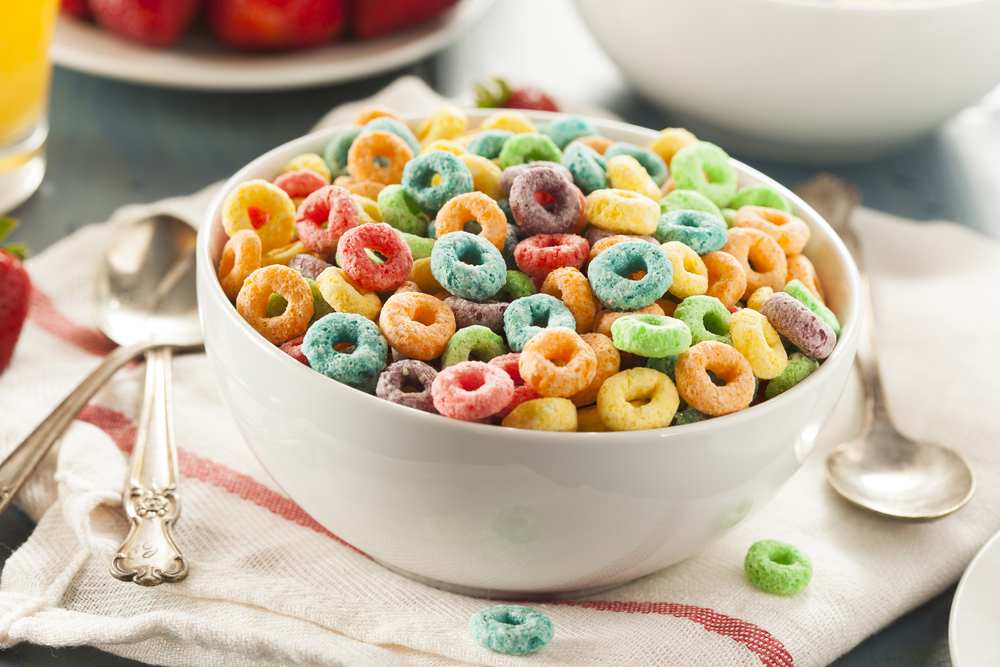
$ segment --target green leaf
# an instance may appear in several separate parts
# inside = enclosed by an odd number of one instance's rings
[[[2,217],[0,220],[0,241],[15,227],[19,224],[16,219],[9,217]]]
[[[30,253],[28,246],[22,243],[10,244],[1,248],[5,251],[17,257],[22,260],[26,259]]]

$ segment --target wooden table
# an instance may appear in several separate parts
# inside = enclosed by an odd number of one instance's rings
[[[373,94],[402,73],[418,75],[444,95],[453,96],[469,89],[470,83],[500,73],[514,81],[537,84],[568,104],[606,107],[630,122],[656,129],[672,125],[671,118],[641,100],[592,39],[568,0],[504,0],[455,44],[438,55],[403,70],[353,83],[286,92],[220,93],[172,90],[115,82],[57,68],[53,81],[48,171],[40,192],[13,214],[24,221],[11,240],[30,242],[36,253],[85,224],[102,221],[121,205],[190,193],[228,176],[261,153],[304,133],[331,107]],[[988,181],[979,178],[977,187],[969,185],[969,173],[981,168],[975,148],[977,134],[1000,127],[982,114],[962,118],[890,158],[861,164],[837,165],[776,164],[738,154],[734,155],[790,187],[823,169],[860,184],[867,206],[918,220],[950,219],[999,236],[1000,228],[985,219],[990,207]],[[839,667],[936,667],[948,665],[947,624],[954,587],[870,639],[833,664]],[[90,648],[58,648],[21,645],[0,652],[0,665],[139,665]],[[15,509],[0,518],[0,563],[29,536],[33,522]],[[533,22],[519,18],[534,14]]]

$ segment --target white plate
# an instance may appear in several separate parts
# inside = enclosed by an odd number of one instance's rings
[[[969,565],[960,582],[952,605],[949,624],[949,644],[953,667],[1000,667],[1000,532],[986,543]]]
[[[226,90],[267,90],[297,88],[352,80],[391,70],[418,60],[443,47],[478,20],[495,0],[461,0],[458,4],[430,22],[371,41],[344,41],[308,50],[283,53],[253,54],[229,50],[206,35],[190,35],[171,48],[154,49],[121,39],[95,25],[63,16],[59,17],[51,52],[52,60],[63,67],[109,78],[176,88]]]

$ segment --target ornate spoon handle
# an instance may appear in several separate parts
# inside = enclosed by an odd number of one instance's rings
[[[121,580],[151,586],[182,580],[188,573],[188,563],[170,534],[180,514],[180,499],[177,489],[177,456],[173,438],[173,426],[171,408],[170,361],[172,355],[170,347],[156,347],[146,353],[147,372],[143,405],[134,448],[131,456],[129,481],[123,499],[125,511],[131,522],[130,532],[111,563],[111,574]]]

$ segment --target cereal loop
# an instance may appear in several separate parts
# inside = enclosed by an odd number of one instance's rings
[[[821,303],[825,303],[825,296],[823,288],[815,269],[810,260],[804,255],[791,255],[787,259],[788,273],[786,278],[786,282],[790,282],[793,280],[799,280]]]
[[[470,361],[459,363],[442,370],[433,381],[432,388],[435,408],[442,414],[450,418],[467,421],[473,421],[494,415],[506,406],[513,396],[514,384],[510,376],[500,368],[481,362]]]
[[[818,359],[824,359],[831,354],[836,343],[836,335],[831,327],[818,315],[788,293],[776,292],[764,303],[761,312],[777,331],[808,356]]]
[[[594,321],[593,332],[601,334],[609,338],[612,336],[612,326],[617,319],[631,315],[651,315],[664,316],[665,312],[656,302],[644,308],[635,311],[625,312],[621,312],[609,310],[603,310],[596,313]]]
[[[674,316],[686,324],[690,330],[694,344],[706,341],[716,341],[732,346],[732,337],[730,333],[731,323],[731,314],[727,307],[717,298],[706,296],[693,296],[686,299],[676,307]]]
[[[310,251],[325,255],[332,253],[344,232],[351,228],[356,227],[360,218],[360,208],[349,191],[337,185],[330,185],[314,192],[300,205],[296,217],[296,227],[300,239]]]
[[[437,372],[432,366],[415,359],[407,359],[398,361],[386,367],[379,376],[375,393],[379,398],[411,408],[434,414],[438,413],[433,404],[432,384]]]
[[[502,421],[501,426],[520,429],[564,432],[575,432],[577,428],[577,410],[575,405],[567,398],[550,397],[530,400],[522,402],[511,411]]]
[[[240,184],[225,199],[222,210],[222,220],[225,231],[230,237],[238,231],[244,229],[253,231],[261,238],[263,252],[291,243],[296,216],[294,205],[289,195],[282,189],[264,180],[257,179]]]
[[[330,184],[329,179],[325,179],[319,174],[311,169],[301,169],[281,174],[275,179],[273,184],[283,190],[293,199],[303,199],[317,190]]]
[[[788,270],[785,254],[775,240],[764,232],[751,228],[739,227],[728,230],[728,242],[720,251],[731,255],[737,259],[745,272],[747,285],[741,298],[748,299],[756,289],[767,285],[777,292],[783,288],[786,282]]]
[[[438,239],[447,234],[464,230],[465,223],[471,220],[477,221],[483,230],[477,235],[492,243],[499,251],[503,250],[507,235],[507,227],[506,216],[493,199],[482,192],[471,192],[458,195],[448,201],[440,210],[435,220],[436,230]]]
[[[619,350],[651,358],[660,358],[679,355],[689,347],[692,341],[692,332],[683,321],[671,317],[650,315],[634,315],[617,319],[612,326],[612,337],[615,347]]]
[[[393,110],[387,107],[379,105],[370,105],[361,109],[352,121],[353,125],[365,125],[376,118],[387,117],[394,119],[400,122],[404,122],[402,118]]]
[[[644,167],[633,157],[629,155],[615,155],[607,160],[607,172],[609,181],[612,188],[632,191],[645,196],[655,201],[659,200],[661,196],[660,188],[649,175]]]
[[[747,307],[758,312],[759,312],[766,301],[774,292],[772,288],[766,286],[756,289],[747,301]]]
[[[425,154],[437,150],[443,150],[451,153],[457,156],[461,156],[467,152],[465,146],[454,140],[440,139],[429,143],[421,149],[421,154]]]
[[[656,201],[632,191],[613,189],[604,189],[594,191],[586,197],[585,213],[588,221],[596,227],[617,233],[642,235],[655,233],[660,209]]]
[[[377,319],[382,306],[381,302],[377,294],[363,288],[355,282],[340,269],[336,267],[330,267],[322,272],[315,281],[320,292],[325,300],[339,313],[359,314],[373,321]]]
[[[579,220],[581,209],[580,197],[577,190],[572,184],[571,179],[564,178],[559,169],[541,166],[523,170],[513,181],[510,188],[510,202],[512,213],[517,224],[529,235],[546,234],[561,234],[569,232]],[[539,200],[539,194],[547,195],[546,199],[552,202],[552,211],[546,209]]]
[[[757,229],[767,234],[773,238],[787,255],[800,254],[810,239],[811,233],[810,229],[804,221],[790,213],[778,209],[759,206],[743,206],[737,210],[734,221],[734,227],[747,227]]]
[[[504,313],[504,332],[507,338],[508,344],[512,351],[519,352],[532,337],[549,327],[563,327],[574,329],[576,324],[573,315],[563,303],[554,297],[544,294],[536,294],[515,300]]]
[[[808,556],[793,546],[773,540],[763,540],[752,544],[745,557],[744,568],[749,580],[756,586],[767,592],[782,595],[791,595],[799,592],[809,584],[813,570],[812,563]]]
[[[539,394],[524,382],[520,375],[519,364],[520,353],[514,352],[492,358],[488,363],[500,368],[509,375],[514,383],[514,392],[510,402],[495,415],[503,419],[517,406],[526,401],[540,398]]]
[[[660,156],[669,167],[675,154],[681,149],[698,141],[695,135],[683,128],[666,128],[660,131],[660,135],[650,144],[649,149]]]
[[[329,184],[332,177],[331,173],[324,159],[319,155],[310,153],[306,153],[295,157],[284,166],[281,173],[283,174],[295,171],[306,169],[310,170],[318,174]]]
[[[448,305],[429,294],[412,292],[394,294],[385,303],[381,310],[378,322],[380,329],[391,347],[408,357],[424,361],[435,359],[442,355],[456,329],[455,317]]]
[[[272,249],[262,254],[261,261],[261,266],[267,266],[275,264],[281,264],[287,266],[292,259],[300,254],[308,252],[308,250],[302,242],[298,241],[287,245]]]
[[[407,279],[411,272],[413,263],[411,251],[399,232],[385,223],[373,223],[347,230],[342,237],[338,246],[338,254],[343,271],[365,289],[376,291],[389,291],[394,289]],[[374,263],[368,254],[369,250],[377,252],[386,258],[383,263]]]
[[[224,247],[218,274],[221,286],[225,294],[231,301],[235,300],[248,276],[261,267],[261,242],[257,234],[250,230],[239,230],[229,239]]]
[[[553,327],[542,330],[528,341],[523,348],[519,360],[519,371],[524,381],[543,397],[570,397],[587,387],[596,375],[597,361],[595,352],[574,330],[563,327]]]
[[[673,280],[669,288],[669,293],[682,300],[690,296],[704,294],[708,288],[708,270],[698,254],[688,246],[678,241],[672,241],[662,244],[662,246],[670,260],[673,270]]]
[[[465,113],[455,105],[445,104],[440,107],[421,123],[416,134],[418,140],[424,145],[439,139],[455,139],[464,133],[468,124],[468,119]]]
[[[523,115],[515,111],[500,111],[487,117],[480,123],[479,130],[481,132],[491,130],[500,130],[514,133],[537,132],[536,128],[532,122]]]
[[[576,330],[578,334],[583,335],[591,331],[593,321],[597,311],[597,303],[592,293],[588,279],[575,267],[561,267],[550,272],[546,277],[540,291],[561,300],[571,312],[576,320]]]
[[[585,263],[588,255],[589,247],[584,238],[573,234],[538,234],[527,238],[517,244],[514,250],[514,258],[518,269],[530,276],[544,280],[552,271],[567,267],[579,270]]]
[[[595,374],[589,385],[569,398],[578,407],[589,405],[595,402],[599,391],[605,380],[619,372],[621,364],[621,355],[609,337],[602,334],[592,333],[586,333],[581,336],[584,342],[592,348],[595,354],[597,362]]]
[[[500,186],[502,171],[493,161],[481,156],[467,153],[459,156],[471,173],[473,178],[473,186],[475,190],[484,194],[495,200],[503,199],[505,195]]]
[[[784,370],[787,364],[787,355],[778,333],[762,314],[752,309],[743,309],[732,315],[730,327],[734,347],[749,361],[755,376],[761,379],[768,380],[778,377]]]
[[[576,137],[570,145],[574,142],[578,142],[587,146],[595,151],[600,155],[603,155],[608,148],[615,142],[610,138],[597,135],[586,135],[588,136]]]
[[[506,264],[499,250],[487,239],[462,231],[455,231],[444,235],[435,242],[430,259],[433,276],[446,290],[465,299],[480,300],[492,298],[504,285],[506,280]]]
[[[348,173],[358,183],[369,181],[387,184],[397,184],[401,182],[403,170],[407,162],[413,159],[413,152],[403,139],[387,131],[375,131],[363,134],[354,141],[348,153]]]
[[[335,380],[370,393],[375,393],[379,374],[385,368],[388,347],[377,326],[359,314],[331,313],[308,328],[301,349],[313,369]],[[347,347],[343,352],[336,348]]]
[[[446,368],[461,362],[473,360],[487,362],[506,353],[507,349],[502,338],[488,328],[478,325],[474,325],[457,330],[450,340],[441,357],[441,368]]]
[[[594,296],[607,308],[620,311],[632,311],[646,307],[662,296],[670,288],[673,278],[673,269],[666,251],[661,247],[640,240],[613,245],[595,258],[589,265],[588,276]],[[637,281],[627,278],[638,271],[643,271],[647,274]]]
[[[744,295],[747,289],[747,283],[746,272],[738,260],[730,254],[721,251],[717,251],[703,255],[701,259],[707,270],[709,287],[704,296],[716,297],[727,308],[732,308]]]
[[[469,621],[469,631],[476,643],[485,648],[502,653],[513,655],[521,655],[538,650],[551,641],[554,633],[551,621],[542,613],[530,608],[516,605],[500,605],[473,614]]]
[[[749,406],[755,395],[755,382],[752,368],[746,358],[734,347],[715,341],[706,341],[693,346],[679,356],[675,365],[675,379],[680,396],[688,405],[707,415],[720,416],[737,412]],[[711,371],[726,383],[722,386],[716,386],[706,371]]]
[[[683,147],[671,159],[670,166],[674,183],[677,189],[698,191],[707,197],[720,207],[727,206],[736,194],[738,185],[738,174],[729,162],[729,157],[720,147],[707,142],[697,142]]]
[[[285,342],[305,333],[313,314],[313,296],[306,279],[296,271],[280,264],[259,269],[248,276],[237,296],[236,307],[240,315],[259,333],[274,345],[280,345]],[[266,317],[267,304],[272,294],[278,294],[288,302],[283,314],[274,317]]]
[[[673,382],[664,374],[648,368],[633,368],[618,373],[607,379],[597,395],[597,406],[602,422],[609,428],[616,431],[650,429],[669,426],[679,405],[678,391]],[[632,405],[633,401],[649,401],[641,405]]]

